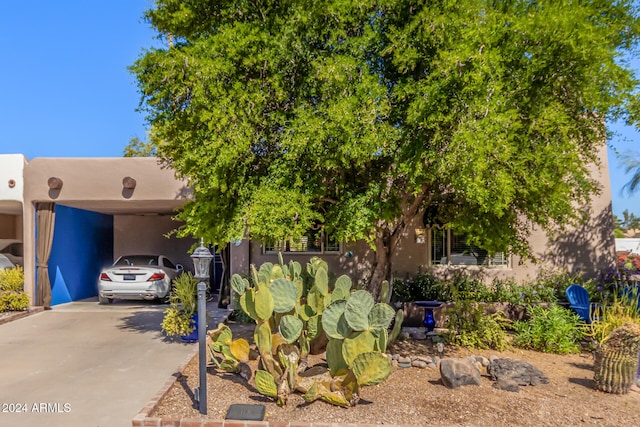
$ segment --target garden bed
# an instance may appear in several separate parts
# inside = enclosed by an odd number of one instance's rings
[[[591,354],[555,355],[516,349],[503,352],[489,351],[472,351],[446,346],[442,357],[461,357],[471,355],[510,357],[531,363],[549,377],[550,384],[526,387],[518,393],[503,391],[492,387],[493,382],[484,371],[481,386],[468,386],[450,390],[442,384],[438,370],[395,367],[389,378],[379,385],[362,388],[360,405],[348,409],[332,406],[323,402],[305,403],[299,396],[293,395],[286,408],[280,408],[272,400],[261,395],[255,390],[252,380],[247,382],[240,377],[209,368],[207,377],[208,415],[202,417],[194,403],[192,391],[198,384],[198,360],[196,356],[182,369],[182,374],[161,398],[147,420],[137,418],[140,423],[163,419],[177,422],[181,419],[206,420],[222,420],[232,403],[259,404],[266,406],[266,421],[277,423],[303,423],[386,424],[484,426],[506,425],[521,426],[560,426],[569,425],[604,426],[637,425],[640,394],[633,392],[623,395],[607,394],[593,390],[593,359]],[[389,351],[407,355],[439,355],[430,341],[405,340],[394,343]],[[235,337],[252,337],[254,325],[230,322]],[[315,358],[314,362],[323,363],[322,358]]]

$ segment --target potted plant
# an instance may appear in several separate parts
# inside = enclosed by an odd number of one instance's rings
[[[169,299],[170,307],[165,310],[163,320],[161,326],[163,331],[169,336],[173,336],[180,335],[184,341],[193,341],[197,340],[197,287],[198,281],[190,272],[186,272],[173,280],[171,294]]]

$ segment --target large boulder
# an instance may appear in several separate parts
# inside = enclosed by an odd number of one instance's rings
[[[443,359],[440,363],[440,372],[442,381],[444,385],[450,388],[455,388],[466,385],[481,385],[481,375],[476,362],[469,359]]]
[[[491,361],[487,367],[487,371],[495,382],[493,387],[508,391],[519,391],[519,386],[537,385],[549,383],[549,379],[538,369],[529,363],[508,358],[499,358]]]

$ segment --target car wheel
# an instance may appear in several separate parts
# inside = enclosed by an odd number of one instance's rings
[[[106,304],[112,304],[113,302],[113,298],[109,298],[98,295],[99,300],[99,304],[103,305]]]

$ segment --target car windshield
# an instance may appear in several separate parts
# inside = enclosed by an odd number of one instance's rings
[[[134,255],[130,256],[124,256],[119,258],[113,266],[158,266],[158,256],[148,255]]]

